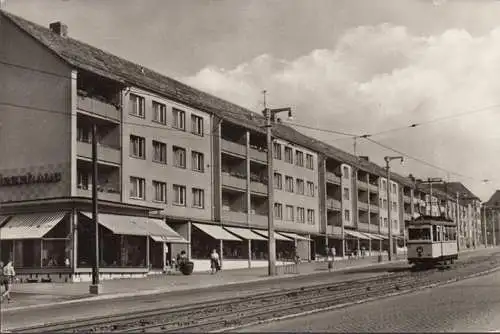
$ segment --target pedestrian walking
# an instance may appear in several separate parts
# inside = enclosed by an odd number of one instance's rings
[[[210,253],[211,270],[211,274],[214,274],[220,270],[220,259],[219,255],[215,249],[213,249],[211,255]]]
[[[333,247],[330,249],[330,253],[328,265],[329,273],[333,269],[333,265],[335,258],[336,254],[336,250],[335,247]]]
[[[5,265],[2,264],[4,263],[0,263],[0,267],[2,268],[1,283],[5,290],[2,294],[0,300],[2,301],[6,298],[9,302],[11,301],[10,290],[11,284],[13,283],[15,275],[15,271],[11,260]]]

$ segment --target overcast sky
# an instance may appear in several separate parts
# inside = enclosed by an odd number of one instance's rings
[[[461,181],[485,201],[500,185],[500,1],[478,0],[306,0],[258,1],[246,0],[6,0],[5,9],[43,25],[59,20],[69,25],[69,35],[256,111],[263,109],[261,90],[268,90],[268,102],[271,107],[292,106],[295,118],[292,122],[305,126],[356,134],[373,133],[408,126],[414,123],[425,123],[420,126],[373,136],[373,140],[451,172],[449,173],[408,159],[403,166],[395,162],[390,166],[403,175],[413,174],[419,177],[442,177],[451,181]],[[322,131],[300,128],[304,132],[353,153],[353,139]],[[398,155],[362,139],[357,141],[357,154],[370,156],[371,160],[382,165],[384,155]],[[459,117],[446,117],[469,112]]]

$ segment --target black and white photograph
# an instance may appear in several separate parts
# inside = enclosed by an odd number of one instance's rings
[[[0,0],[0,329],[2,333],[164,333],[323,332],[336,333],[465,332],[500,332],[500,0]]]

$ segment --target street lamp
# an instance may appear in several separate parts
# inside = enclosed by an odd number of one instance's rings
[[[385,156],[384,159],[386,163],[387,179],[387,190],[388,212],[388,231],[389,245],[389,249],[388,260],[390,261],[392,260],[393,246],[392,234],[392,230],[391,209],[392,211],[391,203],[392,203],[390,195],[391,184],[390,183],[390,162],[393,160],[400,160],[402,164],[404,162],[404,158],[401,156],[395,156],[391,157],[389,156]]]
[[[274,174],[273,167],[272,132],[272,123],[275,119],[276,115],[282,112],[288,112],[288,118],[292,120],[292,113],[291,108],[288,107],[284,108],[279,108],[275,109],[265,108],[263,111],[266,121],[265,128],[266,126],[267,148],[268,180],[267,195],[268,193],[268,276],[276,276],[276,253],[274,231],[274,200],[273,196],[274,186],[273,178]]]

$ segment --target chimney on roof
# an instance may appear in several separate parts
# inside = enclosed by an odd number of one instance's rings
[[[49,27],[52,32],[63,37],[67,37],[68,29],[67,25],[66,25],[59,21],[58,21],[50,24]]]
[[[367,156],[359,156],[359,158],[368,162],[369,162],[369,157]]]

